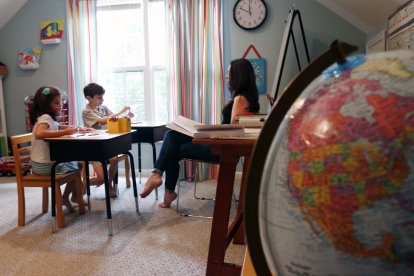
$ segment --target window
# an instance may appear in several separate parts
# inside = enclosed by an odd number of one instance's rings
[[[167,93],[166,54],[165,9],[164,0],[97,0],[97,39],[98,61],[97,66],[98,81],[105,89],[104,103],[114,112],[118,112],[125,105],[131,106],[131,110],[135,115],[133,121],[145,120],[168,121],[169,117],[169,93]]]

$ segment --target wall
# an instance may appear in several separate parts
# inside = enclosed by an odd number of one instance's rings
[[[65,0],[29,0],[26,4],[0,32],[0,60],[7,64],[10,73],[4,80],[4,94],[6,106],[7,127],[9,135],[19,134],[25,131],[24,107],[23,102],[26,95],[32,95],[39,86],[46,84],[52,84],[67,90],[66,67],[66,37],[61,44],[44,46],[39,69],[31,71],[25,71],[18,68],[16,64],[18,49],[22,47],[35,47],[42,46],[39,40],[40,21],[65,18]],[[267,92],[271,93],[279,51],[285,25],[285,20],[293,4],[301,12],[311,59],[323,52],[333,40],[338,39],[359,46],[362,52],[365,48],[365,35],[354,27],[337,16],[329,10],[312,0],[265,0],[269,13],[268,19],[262,27],[254,31],[246,31],[239,28],[233,21],[233,7],[237,0],[226,0],[224,4],[223,18],[224,34],[224,63],[225,69],[232,59],[241,57],[249,45],[253,44],[267,61]],[[295,76],[298,71],[292,50],[292,44],[290,46],[283,75],[281,88],[291,79]],[[143,158],[143,168],[152,168],[151,148],[144,144],[143,149]],[[266,112],[268,107],[265,97],[261,95],[261,111]],[[138,152],[134,144],[132,153]],[[299,42],[299,34],[295,34]]]
[[[55,85],[65,90],[67,86],[66,73],[66,38],[60,44],[48,45],[42,45],[39,39],[40,24],[42,21],[65,18],[65,0],[29,0],[22,8],[8,23],[5,27],[0,30],[0,59],[8,66],[9,74],[4,80],[3,84],[4,88],[4,95],[6,107],[6,115],[8,135],[20,134],[25,131],[24,102],[24,98],[29,95],[33,95],[38,87],[47,84]],[[36,70],[21,70],[17,65],[17,59],[18,49],[23,47],[29,47],[33,48],[42,47],[43,51],[40,60],[40,67]]]
[[[365,52],[365,46],[366,38],[364,33],[342,19],[332,12],[315,1],[305,0],[265,0],[269,14],[266,22],[259,29],[252,31],[246,31],[238,27],[234,22],[232,17],[233,7],[237,0],[226,1],[228,17],[224,19],[228,27],[225,35],[229,37],[225,41],[229,56],[225,61],[226,65],[232,59],[241,57],[249,45],[253,43],[264,59],[267,59],[267,93],[274,94],[272,90],[273,82],[282,39],[285,26],[285,22],[289,11],[293,5],[300,11],[311,60],[316,57],[328,48],[329,44],[336,39],[358,46],[361,52]],[[298,72],[292,44],[291,42],[282,76],[282,82],[280,88],[281,90]],[[268,105],[265,97],[261,95],[261,112],[267,112]],[[295,38],[299,46],[302,45],[300,35],[297,28],[295,28]],[[302,55],[301,61],[305,61]],[[304,52],[299,49],[300,54]]]

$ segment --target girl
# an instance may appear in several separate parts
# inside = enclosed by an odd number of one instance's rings
[[[179,161],[184,158],[214,162],[219,162],[219,157],[212,154],[210,150],[210,145],[192,144],[192,138],[178,132],[169,130],[166,134],[159,155],[152,172],[148,178],[143,190],[140,195],[143,198],[147,197],[152,191],[163,183],[162,178],[163,173],[166,172],[164,202],[159,205],[162,208],[169,208],[171,204],[176,198],[175,188],[179,174]],[[222,124],[236,123],[236,115],[248,113],[255,113],[259,112],[260,106],[258,100],[259,98],[254,69],[249,61],[245,59],[236,59],[231,62],[226,77],[228,87],[231,92],[231,99],[224,107],[222,111]]]
[[[38,89],[34,98],[33,109],[30,115],[31,122],[34,126],[33,131],[32,147],[30,164],[32,165],[32,171],[39,175],[50,175],[52,166],[54,162],[50,160],[49,148],[49,144],[42,139],[46,138],[50,138],[73,134],[79,131],[84,132],[90,131],[88,128],[81,128],[65,125],[60,125],[56,120],[61,111],[61,93],[57,88],[50,86],[45,86]],[[62,198],[62,203],[71,213],[75,211],[69,200],[69,196],[72,192],[72,202],[79,202],[83,200],[81,191],[77,191],[75,181],[67,183]],[[81,164],[77,162],[59,163],[56,168],[56,174],[62,174],[76,171],[81,169]]]

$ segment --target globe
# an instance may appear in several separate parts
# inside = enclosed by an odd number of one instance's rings
[[[348,58],[345,64],[332,66],[310,84],[292,106],[284,118],[272,142],[265,164],[261,185],[259,204],[259,223],[266,259],[277,275],[414,275],[414,51],[392,51],[364,56],[358,55]]]

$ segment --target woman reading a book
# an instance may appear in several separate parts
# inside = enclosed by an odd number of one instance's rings
[[[175,188],[179,175],[179,161],[185,158],[188,159],[200,160],[208,162],[219,162],[219,157],[212,154],[210,150],[210,145],[192,144],[192,137],[183,134],[170,129],[165,135],[159,156],[140,196],[144,198],[163,183],[162,176],[166,172],[164,202],[158,205],[162,208],[169,208],[171,204],[176,198]],[[228,87],[231,92],[231,100],[227,102],[222,111],[222,124],[236,123],[236,116],[245,113],[255,113],[259,112],[260,106],[258,100],[258,90],[256,84],[256,79],[254,70],[250,62],[244,58],[231,61],[226,77]]]

